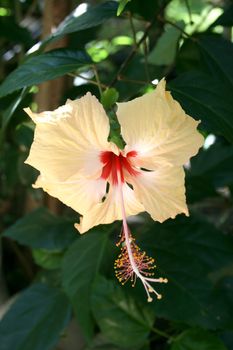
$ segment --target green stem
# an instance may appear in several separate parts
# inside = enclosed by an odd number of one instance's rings
[[[134,44],[134,45],[137,50],[137,45],[136,32],[133,21],[132,14],[130,13],[129,17],[130,25],[132,32]]]
[[[97,69],[97,68],[94,64],[93,67],[93,69],[95,76],[97,84],[99,91],[101,97],[103,93],[102,86],[102,85],[100,81],[99,75]]]
[[[160,336],[170,340],[171,342],[173,339],[174,338],[165,332],[158,329],[154,327],[150,330],[156,334]]]

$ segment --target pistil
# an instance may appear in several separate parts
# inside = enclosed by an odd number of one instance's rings
[[[156,279],[151,277],[154,275],[153,270],[155,269],[154,260],[146,255],[146,253],[140,250],[140,248],[136,245],[135,240],[132,236],[127,224],[126,215],[122,185],[121,178],[121,172],[117,170],[117,185],[119,190],[121,210],[122,211],[123,225],[122,231],[121,238],[118,245],[122,245],[121,249],[121,253],[115,263],[115,268],[116,276],[121,283],[125,284],[129,279],[134,287],[137,277],[141,280],[147,294],[147,298],[148,302],[152,301],[151,293],[154,293],[156,295],[157,299],[161,299],[162,297],[151,285],[149,282],[167,283],[169,281],[165,278],[160,278]]]

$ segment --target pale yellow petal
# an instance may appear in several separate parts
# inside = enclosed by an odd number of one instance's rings
[[[88,93],[83,97],[75,101],[68,101],[66,105],[59,108],[52,112],[44,112],[36,114],[27,109],[26,111],[36,123],[34,139],[29,156],[26,162],[40,171],[42,175],[51,180],[58,180],[63,181],[67,180],[74,175],[89,177],[99,177],[102,168],[102,164],[100,160],[100,151],[112,150],[112,146],[107,140],[110,128],[108,118],[102,106],[95,97]]]
[[[74,177],[68,181],[60,182],[53,181],[49,181],[44,177],[40,175],[37,180],[33,187],[36,188],[41,188],[53,197],[58,198],[62,202],[76,211],[82,215],[90,210],[93,206],[101,202],[106,192],[106,181],[102,179],[93,180],[91,179],[80,178],[78,179]]]
[[[118,104],[118,108],[117,115],[121,128],[122,135],[127,144],[126,151],[134,150],[139,155],[134,159],[135,165],[155,171],[158,166],[173,165],[177,166],[185,164],[189,158],[196,154],[198,150],[203,144],[204,140],[202,136],[197,130],[198,121],[185,114],[179,103],[175,101],[169,93],[165,91],[165,80],[162,80],[154,91],[143,96],[128,102]]]
[[[134,188],[135,194],[139,201],[144,205],[145,209],[155,221],[162,222],[169,218],[175,218],[176,214],[183,213],[188,216],[188,212],[185,195],[184,176],[184,171],[182,167],[169,167],[167,168],[160,168],[156,171],[144,172],[140,175],[132,179],[132,183]]]
[[[92,209],[81,218],[80,223],[75,225],[79,232],[83,233],[87,231],[93,227],[102,224],[108,224],[113,222],[116,220],[122,220],[122,211],[120,203],[120,194],[119,190],[117,186],[111,186],[106,198],[105,201],[100,204],[95,205]],[[141,203],[137,200],[133,191],[127,184],[124,184],[123,187],[124,205],[125,203],[126,216],[136,215],[141,212],[145,210]]]

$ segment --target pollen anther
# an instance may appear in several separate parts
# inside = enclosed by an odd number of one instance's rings
[[[128,228],[129,237],[128,241],[129,241],[131,253],[134,261],[133,265],[129,255],[128,248],[124,236],[124,229],[122,232],[120,239],[116,244],[118,248],[121,244],[121,252],[115,262],[114,266],[116,277],[123,286],[126,282],[130,281],[133,288],[135,286],[137,278],[140,278],[143,284],[146,291],[148,297],[146,301],[150,302],[153,300],[149,293],[156,294],[157,299],[161,299],[162,295],[158,294],[150,284],[149,282],[167,283],[169,281],[165,278],[160,277],[159,279],[152,278],[154,275],[154,270],[156,266],[154,264],[154,259],[146,255],[146,252],[141,250],[137,245],[131,233]]]

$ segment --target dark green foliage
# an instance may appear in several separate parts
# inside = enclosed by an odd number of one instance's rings
[[[36,56],[30,57],[20,66],[16,70],[12,72],[0,87],[0,97],[1,97],[21,88],[22,88],[38,84],[46,80],[51,80],[59,77],[67,73],[74,71],[79,68],[91,63],[91,59],[89,57],[86,53],[73,50],[58,49]]]
[[[73,226],[73,222],[62,218],[56,217],[50,213],[46,208],[40,208],[31,213],[19,220],[14,225],[9,228],[4,232],[4,236],[15,240],[21,244],[27,245],[32,248],[40,248],[50,250],[56,250],[65,248],[69,246],[75,239],[77,232]]]
[[[227,349],[224,345],[217,337],[206,331],[199,329],[190,329],[179,336],[170,349],[173,350],[197,350],[195,349],[202,350],[227,350]]]
[[[220,272],[233,266],[233,239],[230,237],[225,237],[212,225],[202,220],[197,220],[193,214],[191,218],[179,217],[174,221],[170,220],[162,224],[154,224],[142,234],[140,234],[140,245],[153,256],[157,257],[158,272],[155,274],[168,277],[169,283],[162,287],[158,286],[164,297],[160,302],[154,302],[152,306],[157,317],[162,317],[192,325],[197,325],[212,329],[218,328],[231,327],[232,323],[231,316],[227,313],[228,305],[228,301],[224,302],[219,307],[215,293],[215,289],[222,276]],[[220,302],[222,301],[222,296],[228,291],[223,287],[221,291]]]
[[[55,345],[61,333],[70,320],[71,312],[70,306],[65,296],[60,290],[40,284],[35,284],[19,296],[1,321],[0,326],[1,350],[32,350],[49,350]]]
[[[5,278],[10,294],[21,293],[0,321],[0,350],[54,350],[70,321],[72,313],[86,340],[83,350],[233,350],[233,197],[233,86],[232,1],[223,2],[196,0],[155,0],[88,1],[80,6],[85,12],[78,16],[79,6],[71,12],[52,34],[44,38],[29,54],[27,50],[40,41],[40,29],[32,29],[30,19],[41,27],[43,11],[38,2],[0,0],[0,51],[2,56],[0,74],[0,226],[3,255],[0,259],[0,310],[2,310],[2,274]],[[63,206],[55,216],[46,207],[47,200],[41,190],[33,190],[31,186],[39,173],[24,163],[33,140],[34,126],[22,109],[29,106],[37,111],[37,85],[64,76],[68,83],[60,97],[60,105],[70,98],[75,100],[89,91],[100,100],[108,114],[111,127],[109,138],[123,148],[124,143],[120,136],[120,126],[116,119],[116,103],[140,96],[154,88],[151,82],[166,77],[167,88],[193,118],[201,121],[199,128],[207,143],[185,168],[186,176],[186,194],[190,212],[189,218],[180,215],[160,225],[142,214],[139,221],[130,224],[138,245],[156,260],[155,277],[166,277],[169,283],[153,285],[164,298],[147,303],[145,292],[139,282],[132,289],[129,282],[122,287],[114,276],[114,262],[120,250],[115,247],[121,228],[119,223],[98,227],[81,237],[73,223],[79,221],[78,215]],[[48,45],[66,36],[68,45],[58,50]],[[210,133],[214,144],[208,144]],[[219,10],[221,5],[225,5],[223,13]],[[54,91],[49,91],[52,100]]]
[[[229,142],[233,143],[232,113],[231,115],[233,92],[233,44],[219,37],[205,36],[201,36],[195,41],[189,44],[187,48],[187,55],[191,51],[192,58],[197,57],[190,68],[191,70],[177,77],[169,86],[175,98],[179,100],[187,112],[197,119],[201,119],[204,127],[209,131],[225,137]],[[201,63],[200,70],[197,70],[197,65]],[[183,60],[186,57],[183,52]],[[223,51],[225,54],[221,55]]]
[[[106,338],[114,344],[127,348],[132,348],[136,349],[141,348],[146,341],[154,322],[154,317],[153,313],[147,305],[138,303],[129,296],[120,285],[116,285],[115,281],[108,280],[100,276],[95,283],[92,298],[92,308],[96,321]]]
[[[85,235],[72,245],[67,252],[64,258],[62,273],[63,273],[63,286],[73,305],[78,320],[83,328],[85,334],[89,339],[93,334],[93,329],[94,327],[91,312],[91,293],[93,284],[96,276],[101,267],[103,259],[106,258],[105,254],[107,250],[108,241],[108,237],[105,232],[98,231],[89,235]]]

